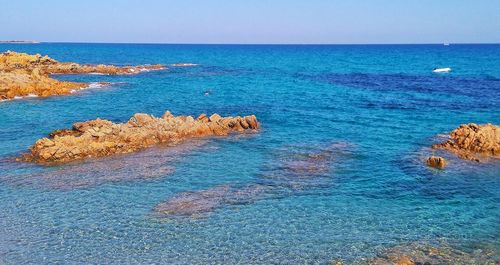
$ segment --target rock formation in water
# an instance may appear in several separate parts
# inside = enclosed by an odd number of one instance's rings
[[[235,205],[249,203],[265,196],[268,191],[272,189],[271,187],[257,184],[253,184],[242,188],[240,188],[228,185],[223,185],[203,190],[189,192],[185,192],[174,195],[173,197],[157,205],[154,209],[154,214],[162,217],[166,216],[187,217],[192,217],[206,214],[226,205]]]
[[[330,185],[331,177],[330,173],[331,163],[345,152],[350,146],[345,143],[336,143],[316,149],[307,151],[308,147],[302,147],[298,150],[290,150],[293,148],[285,148],[278,152],[276,160],[272,161],[273,166],[266,170],[267,172],[260,179],[257,183],[250,183],[242,186],[234,185],[225,185],[217,186],[202,190],[179,193],[159,204],[153,209],[154,215],[160,217],[197,217],[202,216],[229,205],[234,205],[247,204],[256,201],[275,196],[281,196],[289,194],[295,194],[323,187],[327,187]]]
[[[460,158],[479,162],[482,159],[486,157],[493,157],[500,158],[500,126],[489,124],[479,125],[471,123],[472,124],[464,124],[451,132],[449,140],[443,143],[433,145],[432,147],[438,149],[444,149],[454,153]]]
[[[72,129],[57,130],[51,133],[49,138],[43,138],[39,140],[30,148],[30,152],[23,156],[20,160],[42,163],[66,162],[93,157],[101,157],[116,154],[133,152],[151,146],[162,143],[174,144],[190,138],[212,136],[221,136],[236,132],[256,131],[260,126],[255,116],[235,117],[222,117],[216,113],[209,117],[203,114],[196,119],[191,116],[174,116],[168,111],[160,118],[141,113],[135,114],[127,123],[113,123],[107,120],[98,119],[74,124]]]
[[[430,167],[441,169],[443,169],[447,166],[447,162],[443,157],[437,156],[430,156],[426,161],[427,165]]]
[[[41,56],[40,54],[32,55],[8,51],[0,54],[0,100],[11,99],[16,97],[33,96],[45,97],[55,95],[62,95],[69,94],[73,91],[89,86],[85,83],[61,81],[52,78],[48,75],[55,74],[85,74],[94,73],[115,75],[118,74],[136,74],[144,71],[164,69],[164,66],[160,65],[128,66],[121,67],[109,65],[85,65],[68,62],[59,62],[47,56]]]
[[[494,258],[495,255],[494,250],[489,249],[481,250],[470,253],[458,250],[447,245],[435,246],[423,243],[415,243],[411,244],[398,246],[388,249],[374,258],[361,262],[356,262],[353,264],[385,265],[396,265],[439,264],[448,264],[452,265],[467,264],[498,264]]]

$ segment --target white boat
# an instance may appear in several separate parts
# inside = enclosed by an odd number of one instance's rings
[[[434,67],[433,72],[438,73],[446,73],[451,71],[451,68],[447,67],[448,68],[435,68]]]
[[[451,44],[447,43],[442,44],[445,46],[449,46]]]

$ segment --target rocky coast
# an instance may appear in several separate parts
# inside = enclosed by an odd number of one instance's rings
[[[129,153],[162,143],[173,144],[192,138],[212,136],[223,136],[233,133],[255,132],[260,126],[255,115],[240,117],[222,117],[216,113],[209,117],[204,114],[195,119],[191,116],[174,116],[168,111],[161,117],[155,117],[149,114],[137,113],[126,123],[114,123],[108,120],[98,119],[83,122],[75,123],[71,129],[61,129],[50,133],[48,138],[40,139],[30,148],[30,152],[22,156],[19,160],[41,163],[61,163],[93,157],[101,157],[116,154]]]
[[[49,57],[38,54],[33,55],[8,51],[0,54],[0,100],[5,100],[19,97],[34,96],[44,97],[69,94],[75,91],[89,86],[89,84],[76,82],[60,81],[51,77],[50,75],[57,74],[89,74],[94,73],[112,75],[131,74],[135,74],[146,71],[165,69],[163,65],[116,66],[110,65],[99,65],[81,64],[69,62],[60,62]]]
[[[449,139],[445,142],[433,145],[432,148],[437,149],[444,149],[457,155],[459,158],[479,162],[488,158],[500,158],[500,126],[489,124],[480,125],[472,123],[470,124],[464,124],[452,131],[449,135]]]

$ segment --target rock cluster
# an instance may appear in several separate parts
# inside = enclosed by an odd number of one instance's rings
[[[447,162],[443,157],[437,156],[430,156],[426,161],[427,165],[430,167],[438,168],[439,169],[443,169],[447,166]]]
[[[434,148],[447,150],[457,154],[460,158],[479,162],[484,157],[500,157],[500,127],[492,124],[477,125],[477,124],[472,123],[470,124],[464,124],[454,130],[450,134],[450,139],[444,143],[436,144],[432,146]]]
[[[483,250],[478,250],[472,253],[465,252],[451,247],[448,245],[433,246],[429,244],[421,243],[412,243],[412,244],[396,246],[388,249],[374,258],[361,262],[356,262],[353,264],[385,265],[412,265],[423,264],[451,264],[455,265],[462,264],[498,264],[494,258],[494,250],[487,249]]]
[[[30,95],[44,97],[55,95],[59,95],[70,94],[71,92],[88,86],[88,84],[83,83],[60,81],[49,77],[50,74],[86,74],[90,73],[111,74],[136,74],[144,71],[164,69],[163,65],[127,66],[121,67],[109,65],[85,65],[68,62],[59,62],[47,56],[43,56],[39,54],[33,55],[8,51],[0,54],[0,99],[11,99],[17,97],[29,96]]]
[[[254,115],[242,117],[222,117],[216,113],[209,117],[204,114],[195,119],[191,116],[174,116],[168,111],[160,118],[141,113],[135,114],[127,123],[116,123],[106,120],[98,119],[74,124],[72,129],[57,130],[51,133],[49,138],[43,138],[39,140],[30,148],[30,152],[24,155],[20,160],[42,163],[67,162],[92,157],[101,157],[116,154],[133,152],[151,146],[162,143],[174,144],[190,138],[210,136],[222,136],[234,132],[256,131],[260,125]]]

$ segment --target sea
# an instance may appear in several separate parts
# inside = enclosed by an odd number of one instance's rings
[[[89,88],[69,95],[44,98],[30,97],[0,102],[0,264],[328,264],[340,260],[347,264],[369,259],[394,247],[417,243],[449,246],[467,253],[489,252],[498,262],[500,253],[500,161],[495,158],[482,163],[461,160],[446,151],[430,149],[431,145],[443,141],[454,128],[469,123],[500,125],[500,44],[404,45],[216,45],[41,43],[37,44],[0,44],[0,51],[9,50],[47,55],[57,60],[89,64],[133,65],[164,64],[167,69],[130,75],[56,75],[56,79],[91,83]],[[131,154],[92,159],[57,165],[40,165],[15,161],[38,139],[57,129],[70,128],[73,123],[98,118],[125,123],[135,112],[160,116],[167,110],[177,115],[219,114],[223,116],[256,115],[262,127],[258,132],[188,140],[174,146],[161,145]],[[155,207],[174,198],[196,197],[193,203],[205,209],[193,215],[159,215]],[[427,167],[424,160],[430,155],[441,155],[450,162],[444,171]],[[221,187],[242,191],[244,196],[227,200]],[[434,73],[433,68],[452,68],[449,73]],[[264,192],[253,192],[247,187],[260,187]],[[178,63],[197,64],[180,68]],[[212,196],[195,196],[208,193]]]

